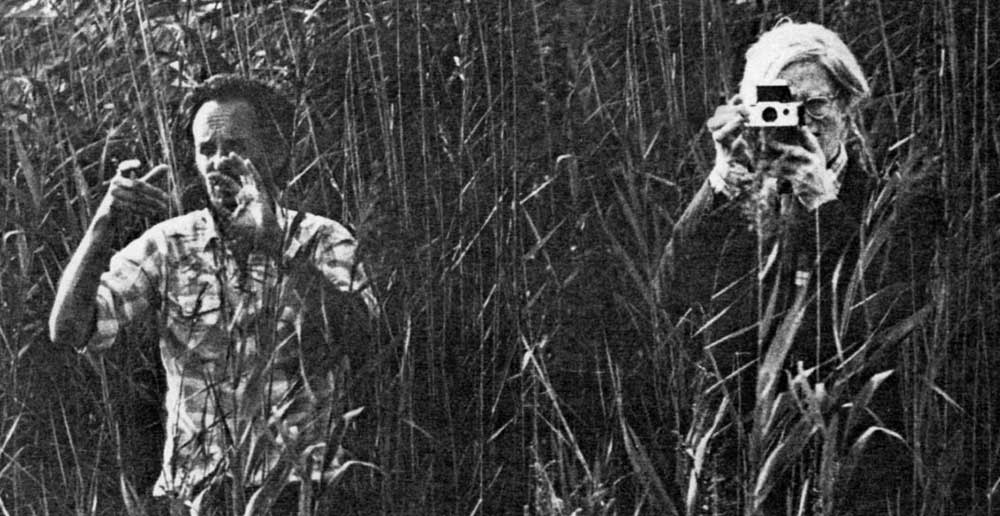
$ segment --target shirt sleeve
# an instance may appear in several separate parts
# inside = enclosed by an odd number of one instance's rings
[[[113,345],[122,326],[126,326],[147,312],[152,303],[160,281],[162,256],[162,248],[154,230],[150,230],[118,252],[111,259],[109,269],[102,274],[96,295],[96,328],[86,348],[87,352],[105,350]]]
[[[347,229],[334,221],[326,220],[315,232],[311,244],[312,253],[310,259],[318,271],[338,290],[345,293],[351,293],[360,295],[370,315],[378,316],[379,308],[364,267],[357,259],[357,242]]]

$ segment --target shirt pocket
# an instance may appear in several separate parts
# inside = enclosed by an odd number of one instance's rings
[[[177,341],[190,349],[196,347],[211,333],[225,332],[220,325],[222,320],[222,306],[217,287],[207,283],[203,283],[197,288],[189,289],[179,292],[169,292],[166,297],[167,327]]]

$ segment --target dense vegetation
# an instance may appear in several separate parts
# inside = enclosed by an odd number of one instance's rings
[[[120,160],[175,164],[169,183],[180,204],[186,203],[190,161],[173,137],[176,107],[187,86],[218,71],[245,73],[275,81],[300,104],[293,202],[356,227],[384,311],[377,336],[356,346],[361,412],[348,439],[351,450],[379,469],[355,468],[340,488],[372,513],[736,514],[768,480],[766,471],[743,466],[735,477],[748,499],[720,499],[714,466],[700,459],[724,412],[703,361],[697,319],[680,323],[663,277],[669,229],[707,172],[711,149],[702,124],[721,99],[734,93],[746,45],[782,16],[823,23],[842,33],[868,73],[875,93],[862,124],[874,167],[886,178],[934,173],[945,200],[947,234],[923,245],[934,252],[935,300],[912,334],[890,351],[907,410],[905,426],[895,429],[913,454],[912,478],[894,479],[906,495],[879,503],[879,514],[995,514],[1000,500],[998,297],[995,217],[1000,136],[996,129],[997,7],[989,0],[760,1],[680,0],[452,1],[400,0],[188,2],[96,0],[71,2],[8,2],[0,26],[2,257],[0,268],[0,507],[1,514],[122,514],[133,491],[147,490],[158,469],[160,367],[154,339],[138,330],[100,361],[51,346],[45,324],[58,276]],[[865,451],[855,444],[892,437],[864,435],[825,449],[841,457],[820,467],[806,492],[803,514],[837,514],[828,465],[880,460],[877,446]],[[818,421],[810,438],[816,449],[842,438]],[[137,235],[150,221],[138,220],[120,232],[122,243]],[[865,393],[849,391],[837,403]]]

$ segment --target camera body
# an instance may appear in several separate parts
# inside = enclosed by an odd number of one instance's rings
[[[761,84],[756,87],[757,95],[756,103],[749,105],[748,127],[795,127],[799,126],[803,117],[803,103],[794,100],[786,80],[777,80],[772,82]]]

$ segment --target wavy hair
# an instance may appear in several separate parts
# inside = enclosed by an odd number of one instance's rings
[[[182,145],[184,164],[193,162],[192,135],[192,127],[195,115],[202,105],[210,101],[226,101],[239,100],[246,101],[253,109],[256,116],[258,136],[263,143],[271,146],[268,150],[275,155],[274,168],[271,173],[276,185],[285,185],[291,176],[288,169],[293,143],[295,106],[283,96],[273,87],[261,81],[232,74],[219,74],[211,77],[188,92],[181,103],[178,122],[174,126],[174,141]]]
[[[760,37],[746,52],[746,62],[740,88],[740,95],[744,103],[751,104],[756,101],[756,85],[774,80],[783,69],[794,63],[804,61],[814,61],[828,71],[838,87],[840,95],[848,101],[848,106],[853,110],[863,100],[870,96],[870,89],[866,78],[855,56],[838,35],[826,27],[813,23],[795,23],[786,19]]]

